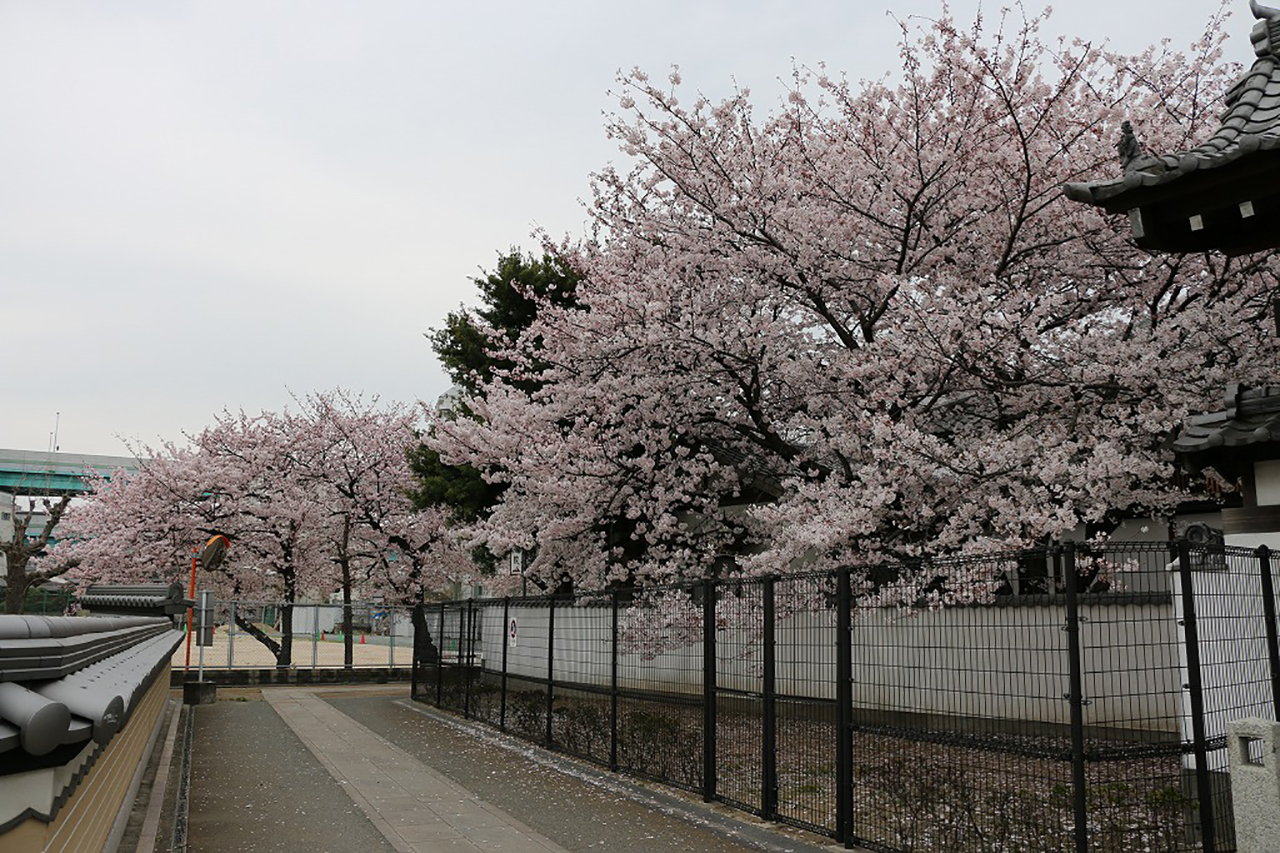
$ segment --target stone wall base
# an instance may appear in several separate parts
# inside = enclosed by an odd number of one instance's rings
[[[356,684],[408,682],[411,678],[411,668],[365,667],[349,669],[338,668],[328,669],[225,669],[213,670],[206,667],[204,671],[204,680],[225,687],[265,686],[269,685]],[[171,674],[171,687],[180,688],[187,682],[195,682],[198,678],[197,672],[174,669]]]

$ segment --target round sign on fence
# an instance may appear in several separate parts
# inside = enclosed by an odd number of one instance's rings
[[[509,619],[508,632],[508,637],[509,647],[513,648],[517,646],[517,619],[513,617]]]

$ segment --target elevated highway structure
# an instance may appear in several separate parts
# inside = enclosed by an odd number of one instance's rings
[[[97,473],[109,479],[117,470],[134,471],[139,467],[137,458],[58,452],[46,452],[6,449],[0,449],[0,492],[31,497],[57,496],[88,492],[88,476]]]

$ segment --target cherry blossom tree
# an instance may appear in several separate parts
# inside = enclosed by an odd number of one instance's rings
[[[292,664],[293,607],[304,598],[324,600],[338,589],[349,604],[355,591],[401,602],[416,600],[444,582],[448,560],[433,560],[443,529],[438,515],[416,516],[408,494],[413,482],[405,452],[416,440],[414,418],[404,406],[388,406],[336,391],[298,399],[298,410],[254,415],[224,413],[183,448],[173,444],[139,449],[140,471],[96,483],[92,498],[68,513],[57,556],[80,561],[71,576],[86,582],[155,579],[185,584],[192,550],[213,534],[227,535],[233,543],[223,564],[199,578],[202,588],[213,588],[219,598],[281,602],[279,640],[237,612],[237,625],[271,650],[279,666]]]
[[[13,504],[13,534],[9,537],[0,539],[0,556],[4,557],[6,576],[6,593],[5,612],[10,614],[23,613],[28,590],[64,573],[74,566],[68,561],[46,561],[37,572],[28,571],[33,559],[38,560],[48,552],[53,531],[71,503],[71,495],[67,494],[53,500],[48,498],[28,499],[25,507],[19,508],[15,500]],[[44,509],[43,520],[33,528],[32,524],[37,518],[37,505]]]
[[[410,494],[416,484],[407,453],[418,441],[415,412],[400,404],[384,406],[375,398],[370,400],[338,390],[310,395],[298,401],[299,411],[284,414],[278,427],[291,438],[291,455],[298,467],[296,478],[324,517],[319,523],[325,551],[334,566],[344,606],[345,665],[352,666],[352,602],[354,592],[402,603],[420,602],[430,587],[438,587],[445,576],[445,563],[435,558],[444,525],[442,516],[432,511],[421,517],[412,506]]]
[[[206,465],[192,449],[168,444],[138,448],[139,466],[136,472],[117,471],[109,478],[89,477],[89,499],[72,507],[60,525],[61,539],[49,558],[73,558],[78,564],[67,578],[84,583],[117,583],[147,581],[179,582],[185,579],[193,549],[230,524],[231,514],[224,495],[214,491],[206,477]]]
[[[1114,145],[1124,119],[1132,118],[1150,151],[1179,151],[1212,131],[1219,99],[1239,70],[1219,63],[1220,15],[1186,54],[1160,47],[1127,57],[1088,44],[1043,40],[1040,18],[963,28],[950,18],[904,29],[897,81],[853,83],[824,69],[797,68],[786,103],[760,119],[746,90],[717,103],[685,90],[677,69],[658,82],[639,69],[621,78],[608,130],[634,165],[596,173],[590,213],[599,239],[555,249],[581,275],[574,309],[543,302],[527,333],[502,356],[511,363],[466,403],[478,417],[439,423],[430,443],[447,464],[473,466],[506,488],[500,504],[468,533],[495,553],[538,545],[535,574],[570,573],[581,582],[655,581],[734,571],[757,573],[894,563],[921,567],[860,588],[886,601],[949,603],[989,596],[996,582],[978,567],[932,572],[925,557],[1028,545],[1130,508],[1165,510],[1178,500],[1166,443],[1187,413],[1213,406],[1227,380],[1258,381],[1280,354],[1262,319],[1278,287],[1273,257],[1155,256],[1133,247],[1126,224],[1063,198],[1061,185],[1118,170]],[[535,371],[543,383],[531,391],[519,383]]]
[[[187,584],[191,554],[210,536],[223,533],[233,541],[226,560],[212,572],[202,572],[198,583],[223,598],[283,600],[279,641],[242,614],[237,614],[237,625],[270,649],[281,667],[291,664],[292,607],[303,591],[331,586],[329,563],[320,556],[316,506],[298,485],[291,444],[279,428],[276,415],[223,414],[213,425],[190,439],[190,448],[170,444],[139,449],[140,469],[134,474],[99,483],[84,506],[71,509],[64,523],[65,539],[52,556],[69,555],[80,563],[68,576],[86,582],[155,580]]]
[[[309,448],[301,436],[288,428],[282,416],[271,412],[251,417],[242,412],[234,416],[224,415],[195,439],[200,458],[216,472],[208,479],[210,492],[221,495],[223,504],[229,511],[229,530],[220,531],[229,536],[238,555],[233,571],[227,572],[236,598],[244,592],[235,586],[246,577],[269,598],[281,599],[279,644],[244,619],[246,629],[275,653],[278,667],[292,664],[293,607],[303,594],[327,592],[335,586],[334,564],[327,558],[326,509],[317,503],[306,481]]]

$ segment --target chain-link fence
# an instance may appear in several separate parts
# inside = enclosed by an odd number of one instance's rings
[[[202,654],[205,669],[267,669],[285,667],[299,669],[366,668],[410,668],[413,638],[412,609],[375,603],[329,604],[291,604],[284,602],[223,601],[214,603],[213,645],[200,649],[194,640],[181,644],[172,661],[176,668],[198,667]]]
[[[72,591],[67,589],[54,590],[37,588],[29,588],[26,593],[23,612],[28,615],[64,615],[70,612],[75,602],[75,598]]]

